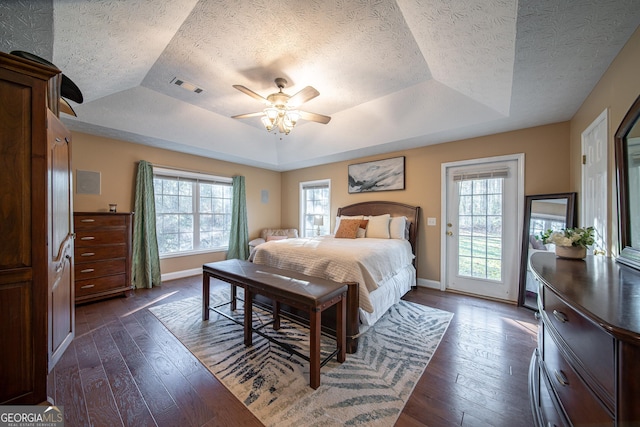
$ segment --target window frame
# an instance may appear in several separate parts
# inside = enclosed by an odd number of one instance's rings
[[[327,210],[322,213],[323,219],[323,224],[320,228],[321,235],[331,234],[331,230],[330,226],[331,220],[331,179],[322,179],[318,180],[300,182],[299,187],[299,200],[300,206],[299,229],[301,237],[315,237],[317,228],[316,226],[312,227],[313,232],[311,236],[306,236],[305,221],[306,215],[318,215],[316,214],[307,214],[306,209],[306,190],[311,189],[311,187],[322,187],[326,186],[328,193],[328,199]]]
[[[194,188],[191,197],[192,205],[194,245],[200,242],[200,188],[199,183],[219,184],[232,187],[232,178],[205,173],[165,167],[159,167],[153,166],[153,178],[179,179],[190,180],[194,182]],[[223,252],[228,250],[228,241],[225,245],[201,249],[202,248],[165,253],[159,253],[159,258],[164,259],[216,252]],[[157,223],[158,213],[156,208],[156,235],[160,235]],[[233,213],[230,210],[229,214]]]

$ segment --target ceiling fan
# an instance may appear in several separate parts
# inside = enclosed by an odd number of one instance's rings
[[[289,134],[300,118],[301,119],[326,124],[331,120],[331,117],[315,113],[298,110],[298,106],[318,96],[319,92],[311,86],[307,86],[295,94],[291,96],[282,91],[287,84],[287,80],[283,78],[276,78],[275,83],[280,92],[270,94],[266,98],[251,90],[241,85],[233,85],[234,88],[262,102],[267,106],[263,111],[232,116],[232,118],[241,119],[255,117],[260,117],[263,124],[268,132],[277,129],[281,133]]]

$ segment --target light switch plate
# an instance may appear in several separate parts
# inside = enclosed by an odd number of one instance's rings
[[[427,220],[427,225],[430,226],[436,226],[436,218],[432,217],[428,217]]]

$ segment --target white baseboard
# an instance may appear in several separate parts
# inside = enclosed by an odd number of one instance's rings
[[[417,281],[417,286],[429,288],[438,290],[442,289],[439,281],[437,281],[426,279],[418,278]]]
[[[202,268],[195,268],[193,269],[185,270],[161,274],[161,281],[167,281],[177,279],[194,276],[202,274]]]

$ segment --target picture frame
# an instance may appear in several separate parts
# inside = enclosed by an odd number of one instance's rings
[[[356,193],[386,191],[401,190],[405,190],[405,156],[373,161],[348,165],[348,193],[352,194]]]

